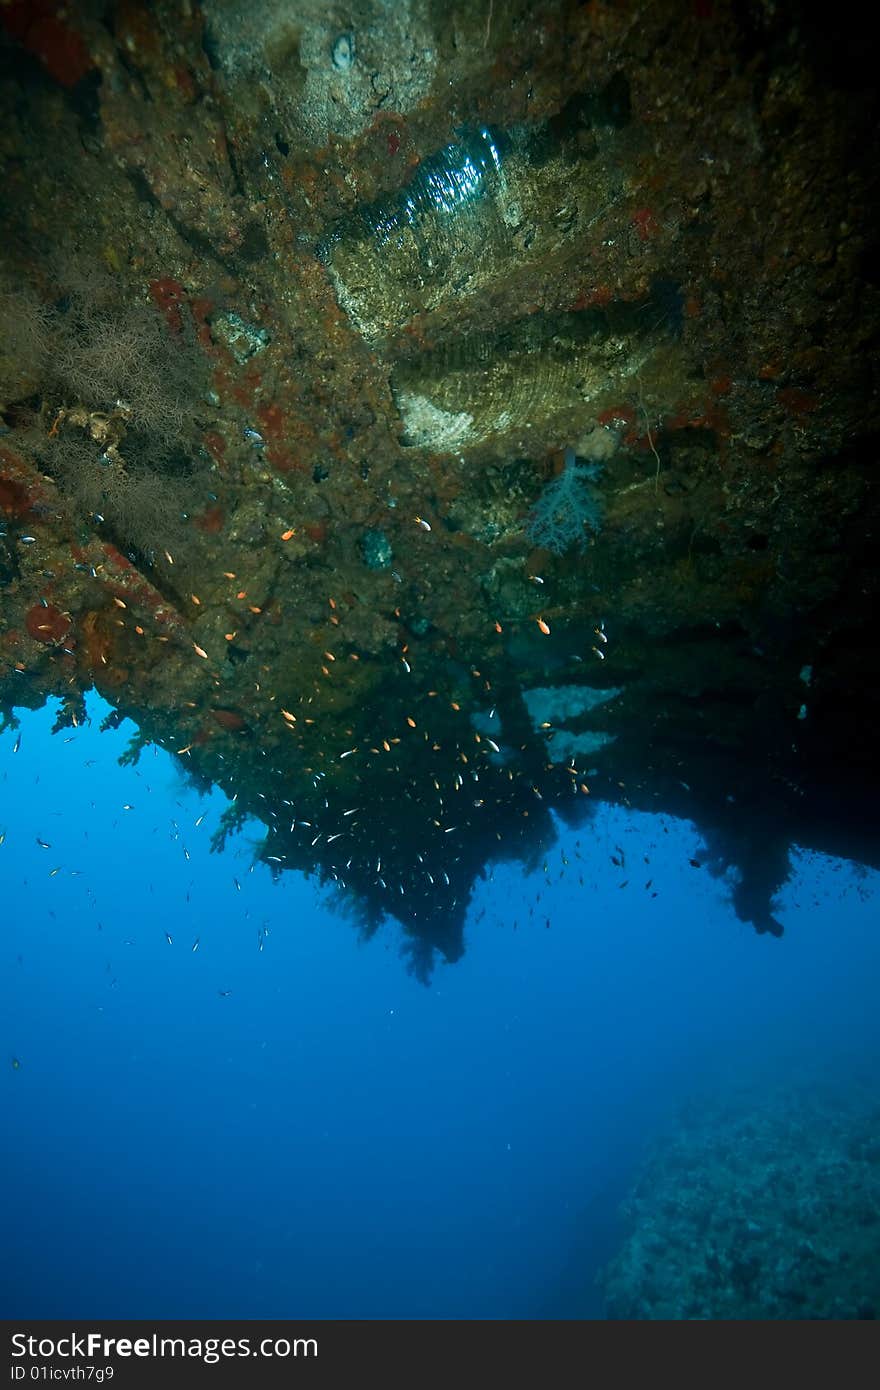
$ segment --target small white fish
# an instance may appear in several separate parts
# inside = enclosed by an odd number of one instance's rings
[[[173,940],[171,935],[167,932],[164,933],[166,941],[169,945],[173,945]]]
[[[194,942],[191,949],[193,953],[197,951],[199,947],[200,942],[200,938],[197,937]]]

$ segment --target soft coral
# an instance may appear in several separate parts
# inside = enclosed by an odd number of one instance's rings
[[[597,533],[601,525],[603,509],[602,494],[593,484],[603,469],[600,463],[578,460],[573,449],[569,447],[565,450],[563,471],[551,482],[547,484],[529,516],[527,527],[528,536],[535,545],[561,555],[572,545],[585,546],[590,531]]]

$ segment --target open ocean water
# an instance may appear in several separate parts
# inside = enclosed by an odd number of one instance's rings
[[[847,863],[803,854],[778,906],[785,937],[758,936],[732,914],[725,883],[710,876],[692,824],[603,808],[576,833],[561,825],[558,845],[529,873],[503,866],[478,885],[469,911],[464,959],[437,967],[427,988],[406,972],[396,922],[365,943],[322,889],[290,872],[276,885],[252,857],[260,827],[247,825],[221,855],[208,848],[226,799],[192,791],[163,752],[147,749],[136,768],[117,765],[133,726],[97,733],[108,706],[90,696],[91,725],[50,736],[54,702],[0,740],[0,876],[2,886],[0,1236],[0,1303],[7,1318],[568,1318],[629,1316],[875,1316],[878,1293],[878,878]]]

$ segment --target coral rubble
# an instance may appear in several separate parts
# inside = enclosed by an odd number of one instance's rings
[[[880,1314],[880,1115],[874,1089],[841,1095],[837,1086],[745,1090],[692,1101],[677,1127],[655,1147],[624,1206],[626,1234],[621,1247],[604,1272],[602,1281],[610,1315],[622,1319],[876,1319]]]

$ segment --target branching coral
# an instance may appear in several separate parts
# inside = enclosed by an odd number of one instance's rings
[[[181,313],[179,331],[173,332],[155,306],[122,300],[117,283],[100,271],[83,270],[78,264],[64,266],[54,303],[47,305],[28,287],[0,286],[0,312],[4,325],[4,345],[0,353],[0,406],[28,427],[29,439],[42,468],[58,480],[78,510],[105,518],[121,540],[145,549],[169,543],[180,529],[182,515],[205,502],[192,437],[203,408],[207,372],[190,315]]]
[[[528,537],[536,545],[561,555],[573,545],[584,546],[590,532],[598,532],[602,523],[603,505],[601,493],[593,484],[602,470],[601,463],[580,461],[572,448],[566,448],[563,472],[546,486],[530,514],[527,525]]]

